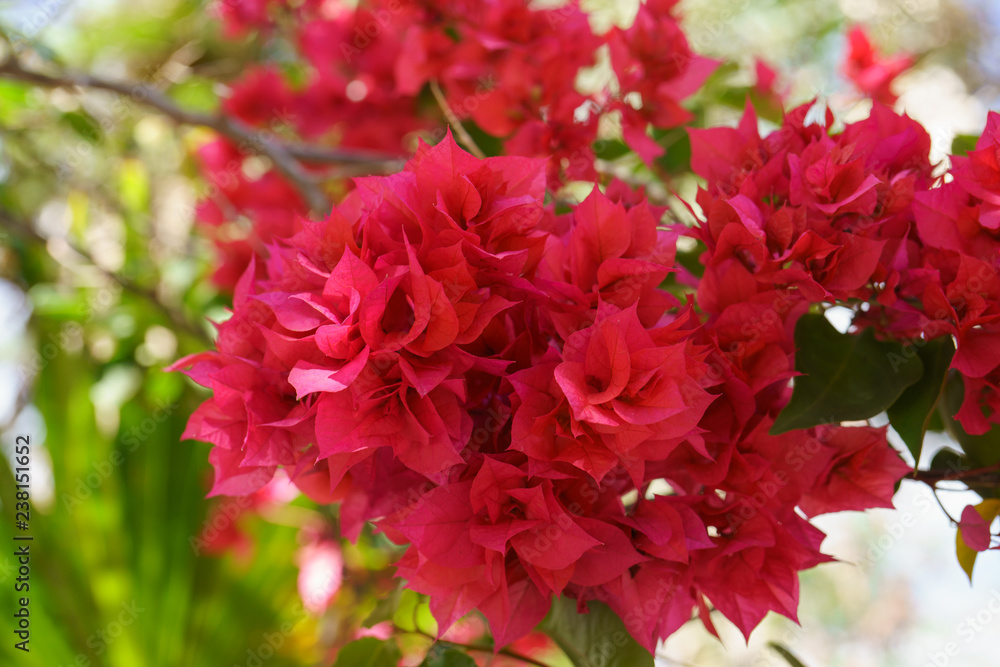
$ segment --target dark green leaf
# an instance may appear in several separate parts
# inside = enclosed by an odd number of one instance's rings
[[[964,156],[974,149],[979,138],[977,135],[973,135],[957,134],[953,140],[951,150],[951,155]]]
[[[373,637],[366,637],[348,644],[340,650],[334,667],[396,667],[402,656],[394,640],[383,641]]]
[[[936,410],[937,403],[943,391],[948,369],[955,352],[954,342],[949,336],[924,343],[917,351],[923,365],[923,375],[920,380],[906,389],[899,398],[887,411],[891,424],[904,441],[916,462],[919,462],[924,435]]]
[[[598,141],[595,145],[595,156],[601,159],[610,161],[628,154],[630,151],[629,147],[621,140],[609,140]]]
[[[805,665],[789,650],[780,644],[773,642],[769,642],[767,646],[783,657],[786,662],[792,667],[805,667]]]
[[[930,469],[935,470],[947,470],[953,472],[960,472],[971,468],[963,455],[950,448],[943,448],[936,453],[933,458],[930,465]]]
[[[102,131],[99,123],[92,117],[88,114],[74,111],[62,114],[62,120],[81,137],[90,143],[95,143],[102,137]]]
[[[926,430],[937,432],[943,432],[945,429],[945,425],[939,410],[935,410],[931,415]]]
[[[778,434],[795,429],[808,428],[821,424],[868,419],[884,411],[896,401],[906,388],[918,381],[923,373],[922,362],[913,349],[908,349],[899,344],[877,341],[871,328],[859,334],[841,334],[820,314],[806,314],[798,321],[795,332],[796,370],[803,375],[795,377],[792,398],[771,427],[771,434]]]
[[[462,121],[467,132],[479,148],[488,156],[504,155],[503,143],[502,139],[486,132],[470,119],[466,119]],[[463,113],[467,115],[468,111]]]
[[[454,648],[445,648],[440,644],[434,644],[419,667],[475,667],[476,663],[473,659],[459,650]]]
[[[683,128],[679,128],[656,140],[666,149],[665,154],[656,160],[659,164],[671,174],[690,171],[691,147],[689,135]]]
[[[578,614],[576,601],[567,597],[554,600],[551,611],[539,628],[552,638],[568,656],[576,667],[653,667],[654,661],[650,653],[635,641],[625,628],[620,618],[603,603],[592,601],[588,603],[589,614]]]

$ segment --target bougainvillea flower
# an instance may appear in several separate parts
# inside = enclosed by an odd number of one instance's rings
[[[861,26],[855,26],[848,31],[849,49],[843,64],[844,73],[862,93],[882,103],[890,105],[897,100],[891,89],[894,79],[913,65],[914,59],[910,54],[901,54],[890,57],[883,57],[872,44],[865,28]]]

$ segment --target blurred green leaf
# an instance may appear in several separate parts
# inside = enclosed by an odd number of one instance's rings
[[[768,642],[768,647],[776,652],[792,667],[805,667],[805,665],[788,649],[782,645],[776,642]]]
[[[399,607],[404,590],[401,585],[387,596],[378,600],[374,610],[363,620],[362,625],[369,628],[379,623],[391,620],[393,619]]]
[[[690,137],[684,128],[675,128],[668,131],[654,130],[654,137],[665,149],[664,155],[657,159],[657,163],[669,173],[682,173],[690,170],[691,150]]]
[[[143,163],[137,160],[131,159],[122,162],[119,172],[119,195],[125,207],[133,213],[141,213],[147,210],[149,205],[150,187],[148,174]]]
[[[957,134],[953,140],[951,148],[951,154],[957,156],[966,156],[969,152],[974,151],[980,136],[975,135]]]
[[[178,84],[171,87],[169,92],[171,96],[178,105],[190,111],[207,113],[217,110],[219,103],[218,96],[215,91],[216,83],[210,80],[197,77],[191,77]]]
[[[630,153],[631,150],[623,141],[615,139],[609,139],[598,142],[599,150],[595,150],[596,157],[600,159],[610,161],[621,157]]]
[[[62,114],[61,118],[62,122],[72,129],[77,135],[92,144],[96,144],[101,140],[103,133],[100,124],[91,116],[88,113],[79,111],[72,111]]]
[[[423,661],[421,662],[420,667],[476,667],[475,661],[468,655],[454,648],[446,648],[440,644],[434,644]]]
[[[397,667],[402,656],[394,640],[380,640],[372,637],[368,637],[349,643],[339,651],[334,667]]]

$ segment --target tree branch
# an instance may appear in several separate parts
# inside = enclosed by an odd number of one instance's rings
[[[990,466],[981,468],[965,470],[916,470],[906,478],[924,482],[933,487],[939,482],[948,481],[959,481],[964,483],[968,486],[978,483],[990,483],[995,484],[1000,482],[1000,463]]]
[[[169,97],[147,84],[112,80],[85,73],[64,72],[56,76],[25,69],[16,58],[12,56],[0,65],[0,77],[22,81],[46,88],[79,87],[111,92],[161,112],[178,123],[210,128],[237,144],[238,148],[268,157],[278,171],[296,187],[315,214],[327,215],[331,203],[314,178],[297,160],[314,163],[353,165],[368,167],[373,171],[390,171],[402,163],[400,158],[368,151],[351,151],[280,142],[264,136],[262,132],[221,114],[208,114],[186,110],[174,103]]]
[[[71,250],[82,257],[105,276],[126,291],[149,302],[167,318],[177,330],[183,331],[196,338],[208,347],[213,347],[214,343],[204,330],[198,327],[177,310],[162,302],[154,292],[135,284],[134,282],[117,273],[102,268],[88,252],[66,240]],[[0,224],[22,238],[41,245],[47,245],[48,240],[40,234],[27,223],[20,220],[11,215],[7,210],[0,208]]]

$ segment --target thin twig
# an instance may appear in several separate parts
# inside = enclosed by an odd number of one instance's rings
[[[147,84],[112,80],[85,73],[63,72],[55,76],[23,68],[17,58],[9,57],[0,67],[0,76],[48,88],[77,87],[112,92],[159,111],[180,124],[207,127],[236,143],[238,148],[268,157],[280,173],[294,185],[308,203],[314,213],[323,215],[327,214],[331,203],[314,178],[297,160],[316,163],[362,165],[380,171],[390,169],[399,164],[398,158],[367,151],[350,151],[279,142],[269,138],[238,120],[217,114],[208,114],[186,110],[174,103],[169,97]]]
[[[431,80],[430,84],[430,88],[435,99],[445,116],[449,124],[455,131],[471,153],[480,159],[484,159],[486,155],[478,146],[474,140],[465,128],[461,121],[448,104],[439,84],[436,80]]]
[[[948,511],[944,506],[937,494],[937,490],[932,488],[932,495],[942,511],[945,515],[951,522],[957,526],[959,523]]]
[[[138,285],[118,273],[102,268],[87,251],[65,239],[66,243],[72,251],[82,257],[103,275],[120,286],[124,290],[149,302],[171,321],[175,328],[189,334],[208,346],[214,346],[213,342],[206,332],[194,324],[181,313],[170,306],[162,302],[154,292]],[[48,240],[28,224],[12,216],[9,211],[0,208],[0,224],[22,238],[43,246],[47,246]]]

